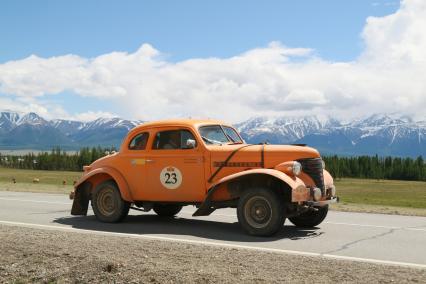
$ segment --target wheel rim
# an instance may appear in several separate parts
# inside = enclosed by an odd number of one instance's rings
[[[113,215],[115,213],[116,209],[115,197],[114,190],[111,188],[104,188],[99,192],[97,200],[98,208],[98,209],[102,215],[107,216]]]
[[[254,196],[249,199],[244,207],[244,215],[246,220],[249,225],[255,228],[263,228],[267,226],[270,222],[272,218],[272,211],[270,202],[265,198],[261,196]]]

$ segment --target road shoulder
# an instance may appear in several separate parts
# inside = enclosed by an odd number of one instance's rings
[[[426,278],[426,270],[404,267],[303,256],[213,246],[122,237],[58,231],[0,225],[0,249],[1,253],[0,264],[0,279],[10,282],[140,282],[163,283],[167,282],[188,283],[243,283],[314,282],[414,282],[420,282]]]

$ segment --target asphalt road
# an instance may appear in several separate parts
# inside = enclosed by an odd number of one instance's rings
[[[130,215],[123,223],[115,224],[107,224],[98,222],[90,210],[87,217],[70,216],[71,201],[65,195],[30,193],[0,191],[0,225],[25,226],[51,230],[60,230],[123,236],[127,237],[156,239],[258,250],[332,258],[415,267],[426,269],[426,217],[418,217],[391,215],[338,212],[331,211],[324,222],[316,228],[310,229],[303,229],[297,228],[287,221],[281,231],[272,238],[262,238],[245,235],[238,225],[235,209],[226,209],[218,210],[208,217],[192,217],[191,214],[195,211],[194,207],[184,207],[183,211],[174,219],[165,220],[158,217],[153,212],[145,213],[131,210]]]

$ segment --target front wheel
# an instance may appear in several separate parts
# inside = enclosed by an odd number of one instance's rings
[[[278,194],[266,188],[252,188],[242,195],[240,198],[237,209],[237,215],[239,223],[248,234],[258,236],[271,236],[281,229],[285,221],[284,210],[284,203]]]
[[[289,218],[290,222],[299,227],[308,227],[306,228],[314,227],[318,225],[326,218],[328,211],[328,205],[321,207],[316,207],[317,211],[311,210],[313,211],[306,212],[298,216]]]
[[[92,207],[97,219],[103,222],[111,223],[120,222],[128,215],[130,204],[122,199],[118,188],[114,181],[105,181],[97,186],[93,192],[92,201]]]
[[[181,211],[182,207],[181,205],[171,204],[155,204],[153,208],[154,212],[161,217],[172,217],[179,213]]]

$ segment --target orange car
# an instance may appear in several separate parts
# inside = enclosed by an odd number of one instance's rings
[[[119,222],[127,216],[130,208],[146,211],[154,210],[158,215],[171,217],[177,214],[183,206],[194,205],[198,208],[193,216],[205,216],[220,208],[230,207],[237,208],[237,217],[243,229],[251,235],[269,236],[281,229],[286,217],[297,226],[312,227],[321,223],[327,215],[329,203],[337,201],[335,189],[331,175],[324,168],[324,164],[318,152],[311,147],[286,145],[246,144],[234,128],[220,121],[206,120],[169,120],[147,123],[136,127],[130,131],[124,140],[118,153],[111,154],[96,161],[89,166],[84,166],[84,173],[71,194],[73,200],[72,215],[87,215],[89,200],[97,218],[104,222]]]

